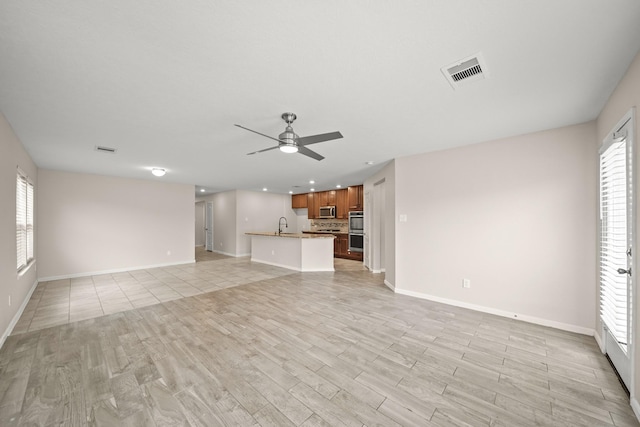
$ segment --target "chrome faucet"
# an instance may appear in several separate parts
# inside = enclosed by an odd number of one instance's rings
[[[282,221],[284,218],[284,224],[285,228],[289,228],[288,227],[287,221],[285,217],[280,217],[279,222],[278,228],[279,226],[278,232],[279,236],[282,232]]]

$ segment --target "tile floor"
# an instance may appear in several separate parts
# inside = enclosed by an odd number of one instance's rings
[[[196,249],[196,260],[206,261],[217,260],[216,264],[207,262],[174,266],[50,281],[39,283],[12,334],[13,335],[125,311],[213,291],[296,273],[290,270],[263,265],[257,267],[251,264],[249,258],[235,258],[204,251],[202,247]]]

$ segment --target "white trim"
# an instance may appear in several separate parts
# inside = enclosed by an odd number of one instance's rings
[[[594,337],[602,353],[605,354],[606,350],[604,343],[602,340],[601,336],[594,330]]]
[[[640,420],[640,405],[637,400],[635,396],[634,396],[630,398],[630,405],[632,408],[637,419]]]
[[[269,262],[262,260],[257,260],[252,258],[250,262],[257,262],[255,263],[265,264],[278,267],[284,268],[289,270],[303,272],[334,272],[335,270],[334,268],[326,269],[318,269],[308,270],[300,268],[293,268],[289,265],[285,265],[277,263]]]
[[[383,283],[390,289],[395,292],[395,286],[385,279]]]
[[[235,254],[217,250],[213,249],[212,252],[227,256],[239,258],[240,257],[246,257],[251,255],[250,253],[242,254]]]
[[[376,270],[371,270],[370,269],[371,273],[375,274],[379,274],[382,273],[382,270],[378,269]]]
[[[156,268],[176,266],[180,265],[193,264],[195,263],[195,258],[194,260],[186,261],[175,263],[168,263],[151,265],[143,266],[134,266],[123,268],[114,269],[90,272],[77,273],[66,275],[43,277],[38,279],[40,282],[73,278],[84,277],[96,275],[109,274],[141,270]]]
[[[29,291],[22,303],[20,307],[12,319],[7,328],[3,334],[0,338],[0,347],[1,349],[6,340],[12,332],[15,326],[18,322],[39,282],[36,280]]]
[[[429,300],[454,306],[514,319],[549,327],[590,336],[595,336],[595,330],[579,326],[531,316],[524,315],[488,307],[467,303],[460,301],[448,299],[417,292],[395,288],[395,292],[400,294]]]

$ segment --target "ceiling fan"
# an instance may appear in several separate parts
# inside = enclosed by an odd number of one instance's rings
[[[299,153],[320,161],[325,158],[305,146],[313,144],[341,138],[344,136],[339,132],[333,132],[303,137],[299,137],[293,130],[290,124],[295,121],[297,117],[294,113],[287,112],[280,115],[287,124],[285,131],[275,138],[245,127],[237,124],[235,126],[274,140],[280,143],[276,146],[270,147],[265,149],[249,153],[249,155],[260,153],[278,148],[283,152],[288,153]]]

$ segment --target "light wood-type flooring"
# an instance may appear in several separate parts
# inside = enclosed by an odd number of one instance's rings
[[[396,294],[382,284],[383,279],[346,260],[337,261],[335,273],[299,273],[251,262],[246,258],[219,257],[189,265],[129,272],[39,284],[19,325],[0,350],[0,426],[173,426],[585,426],[638,426],[621,385],[593,338]],[[94,291],[103,312],[81,320],[71,316],[78,300],[92,299]],[[145,290],[158,300],[137,306],[135,295]],[[111,289],[119,307],[107,310]],[[67,304],[67,314],[47,319]],[[158,286],[168,286],[177,296]]]

